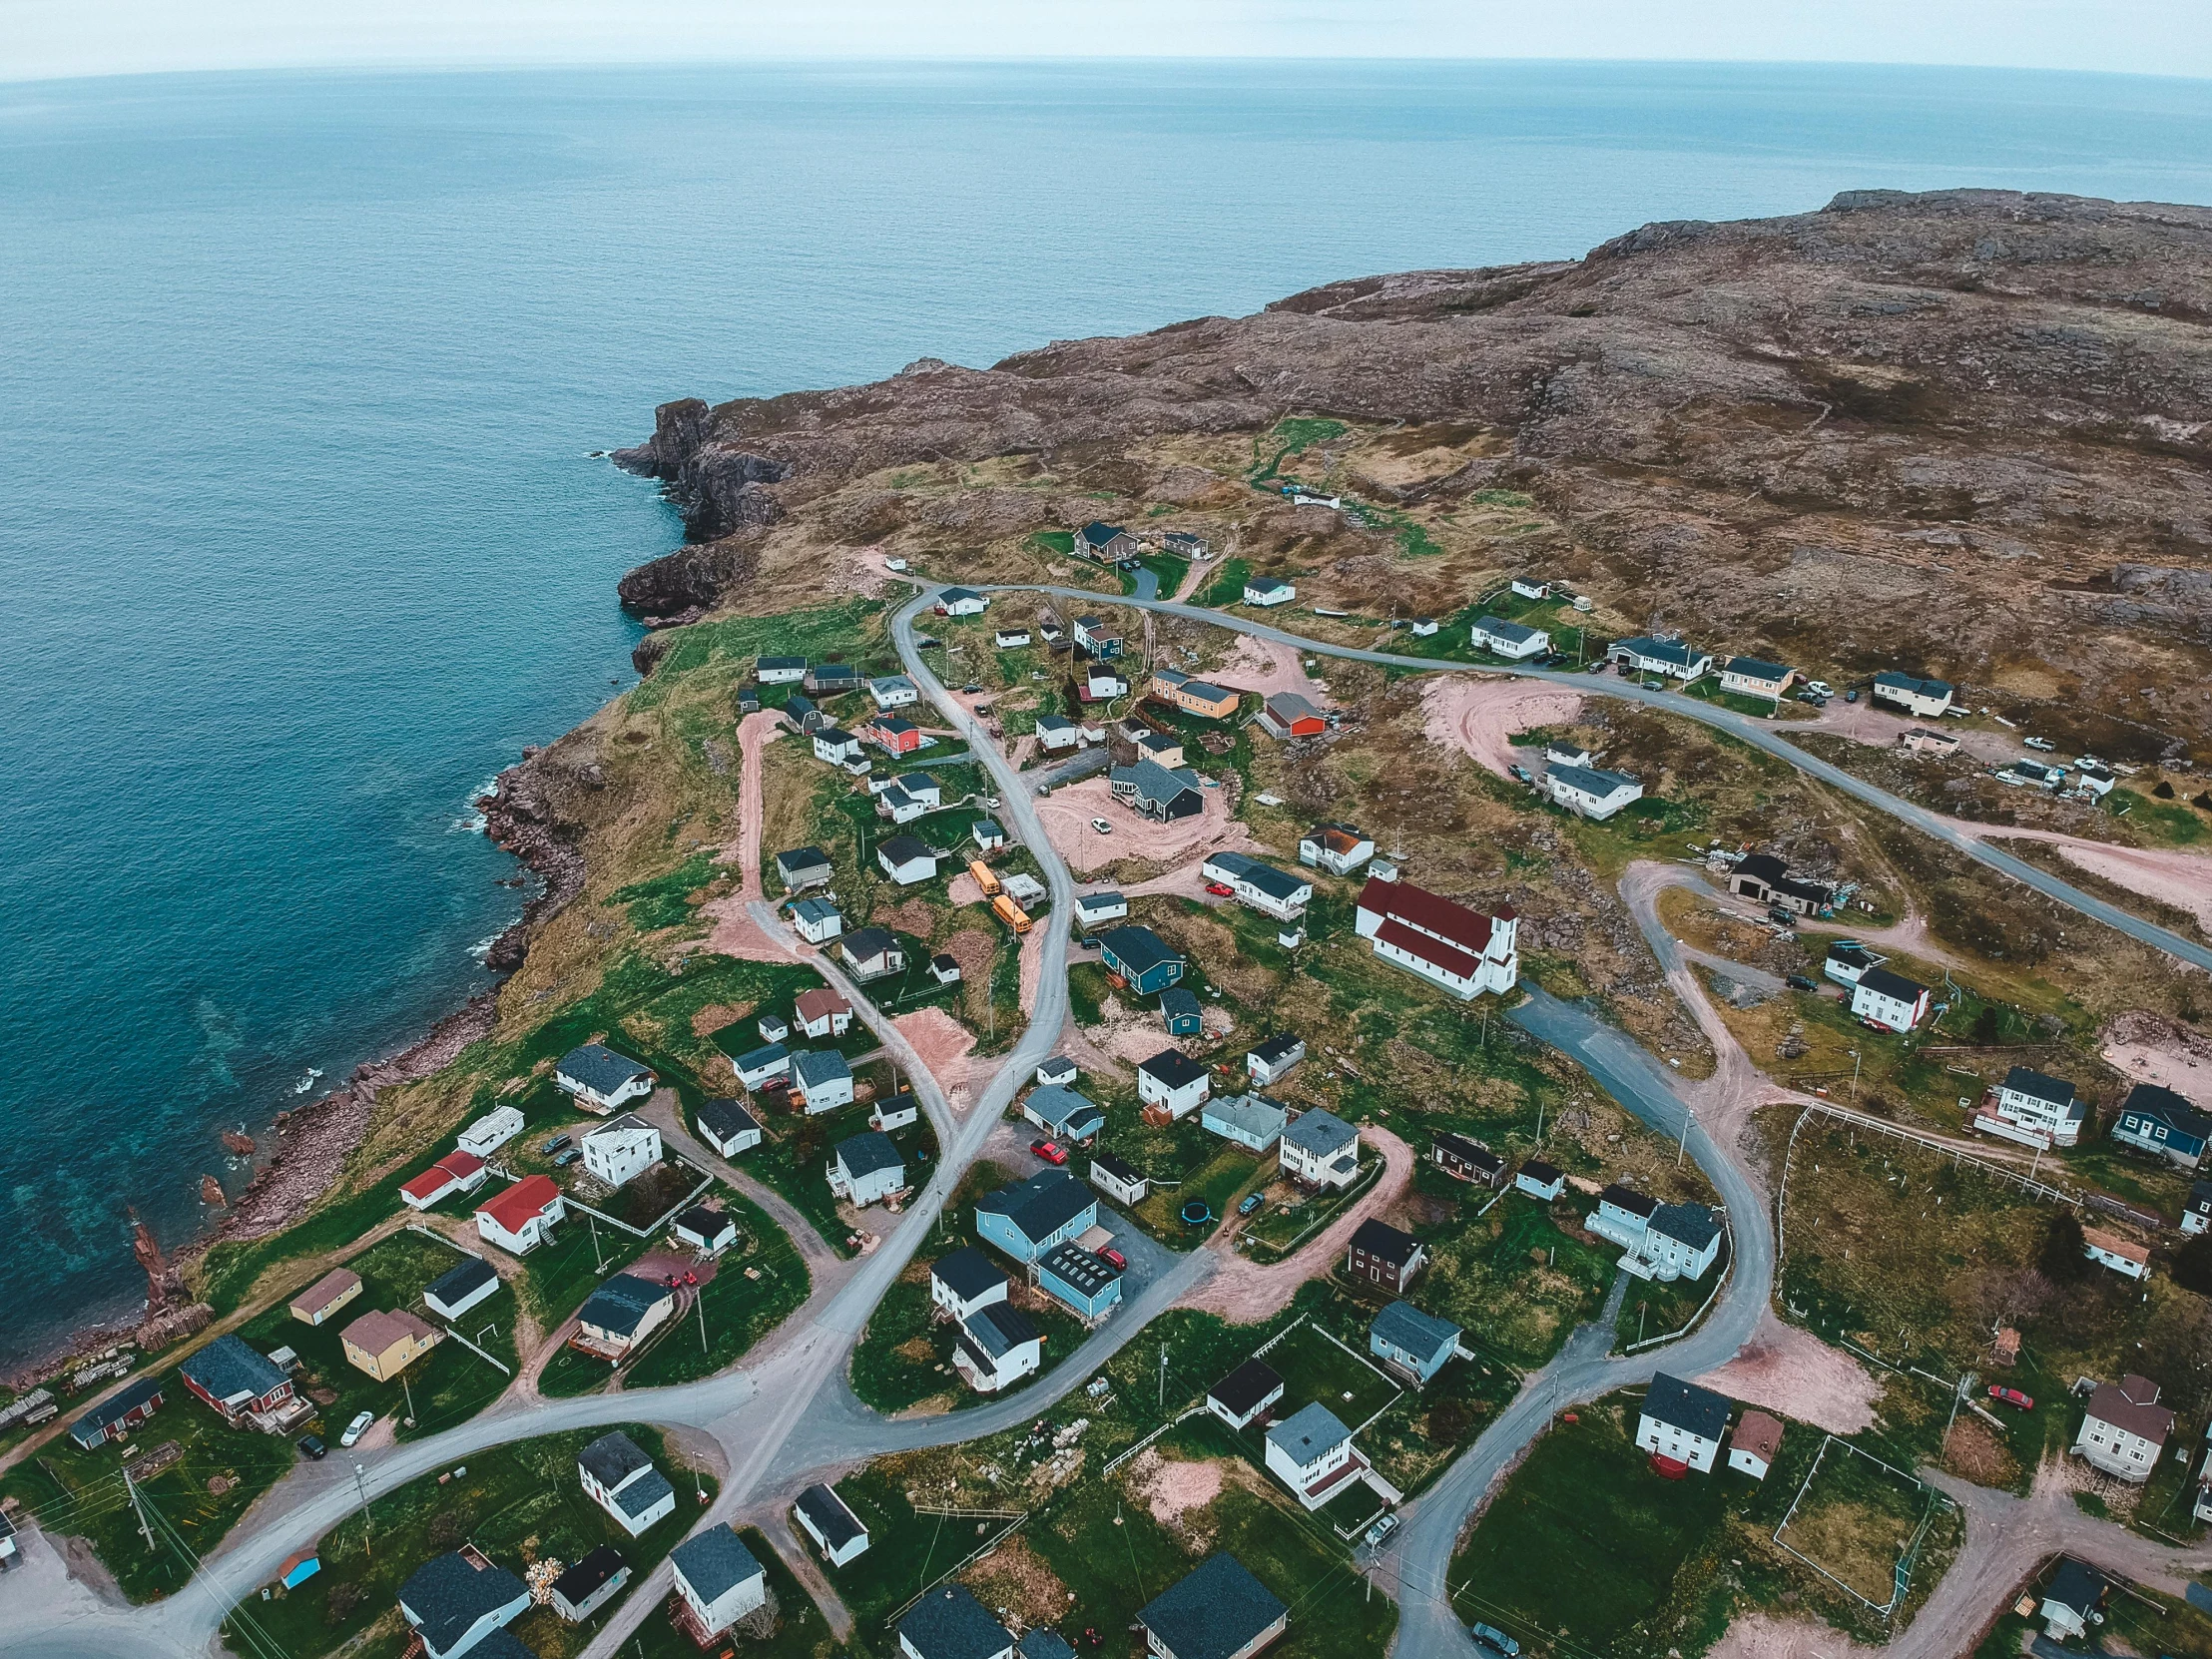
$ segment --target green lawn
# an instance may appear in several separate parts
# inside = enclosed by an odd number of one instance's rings
[[[411,1311],[442,1331],[447,1323],[420,1304],[420,1292],[467,1258],[441,1241],[403,1230],[382,1240],[347,1264],[363,1279],[362,1293],[320,1328],[292,1319],[282,1304],[265,1312],[242,1328],[243,1339],[263,1354],[290,1346],[307,1369],[299,1389],[317,1403],[330,1439],[361,1409],[392,1420],[401,1439],[451,1428],[497,1398],[512,1379],[462,1344],[448,1339],[409,1366],[402,1382],[378,1382],[344,1360],[340,1335],[352,1321],[373,1311]],[[458,1322],[463,1334],[512,1370],[516,1365],[513,1294],[504,1286]]]
[[[1195,1115],[1167,1131],[1151,1131],[1154,1141],[1189,1142],[1196,1133],[1196,1160],[1176,1165],[1155,1152],[1131,1158],[1155,1178],[1156,1185],[1147,1199],[1127,1213],[1150,1234],[1177,1248],[1191,1248],[1211,1235],[1222,1220],[1232,1214],[1244,1194],[1262,1185],[1274,1173],[1274,1162],[1204,1132]],[[1209,1204],[1215,1220],[1199,1227],[1186,1226],[1179,1217],[1183,1207],[1194,1201]],[[1143,1131],[1142,1124],[1125,1135],[1109,1135],[1117,1150]],[[1161,1179],[1180,1182],[1172,1186],[1157,1185]]]
[[[1044,1335],[1041,1370],[997,1394],[983,1395],[969,1389],[951,1364],[956,1328],[951,1322],[932,1320],[933,1305],[925,1276],[899,1279],[874,1310],[850,1365],[853,1390],[864,1402],[889,1413],[942,1397],[953,1411],[972,1407],[1020,1390],[1050,1373],[1079,1347],[1086,1333],[1080,1321],[1054,1301],[1017,1284],[1015,1302]]]
[[[1541,1365],[1562,1345],[1573,1328],[1598,1313],[1614,1276],[1618,1248],[1569,1236],[1553,1220],[1550,1207],[1510,1190],[1478,1221],[1474,1214],[1492,1195],[1479,1189],[1458,1188],[1465,1214],[1437,1228],[1418,1231],[1432,1259],[1412,1298],[1425,1310],[1463,1326],[1470,1342],[1523,1369]]]
[[[250,1505],[290,1469],[296,1457],[291,1438],[227,1427],[217,1413],[191,1396],[173,1371],[165,1377],[165,1405],[125,1443],[82,1452],[65,1435],[48,1443],[38,1454],[0,1475],[0,1495],[21,1499],[46,1531],[85,1537],[130,1600],[145,1603],[183,1588],[194,1572],[188,1555],[210,1554]],[[156,1536],[152,1550],[141,1536],[121,1470],[172,1442],[180,1449],[177,1461],[138,1485]]]
[[[1245,584],[1252,573],[1250,562],[1240,556],[1224,560],[1211,583],[1207,584],[1194,599],[1199,605],[1217,607],[1241,603]]]
[[[1329,1340],[1311,1320],[1296,1329],[1270,1352],[1266,1360],[1284,1380],[1286,1390],[1278,1415],[1286,1416],[1310,1402],[1320,1402],[1346,1424],[1356,1429],[1391,1403],[1402,1390],[1379,1370]]]
[[[718,1260],[716,1276],[698,1292],[705,1311],[706,1342],[699,1341],[700,1311],[691,1310],[681,1329],[656,1345],[630,1369],[626,1382],[629,1386],[667,1385],[713,1375],[736,1363],[805,1302],[811,1290],[811,1277],[797,1249],[765,1212],[741,1195],[725,1191],[717,1196],[740,1230],[740,1240]]]
[[[357,1509],[317,1542],[322,1569],[293,1590],[244,1603],[247,1614],[277,1650],[298,1659],[343,1651],[349,1659],[394,1659],[408,1639],[395,1605],[398,1586],[425,1559],[466,1542],[519,1575],[532,1560],[572,1563],[603,1542],[615,1546],[639,1582],[684,1535],[696,1518],[695,1484],[712,1498],[718,1483],[677,1463],[657,1429],[635,1424],[623,1427],[679,1489],[677,1508],[634,1540],[581,1491],[575,1460],[578,1449],[607,1430],[595,1428],[523,1441],[483,1453],[447,1484],[430,1475],[375,1500],[364,1517]],[[603,1626],[630,1590],[578,1627],[565,1624],[550,1606],[533,1607],[510,1628],[539,1659],[572,1659]],[[234,1651],[253,1651],[232,1625],[225,1627]]]

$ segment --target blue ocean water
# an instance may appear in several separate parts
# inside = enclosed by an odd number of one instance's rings
[[[1609,65],[1150,65],[717,68],[481,74],[200,76],[0,87],[0,1227],[11,1248],[0,1361],[138,1304],[126,1208],[174,1247],[203,1227],[202,1173],[237,1184],[216,1135],[262,1128],[314,1067],[328,1080],[405,1041],[486,980],[470,951],[514,916],[509,863],[469,830],[468,797],[524,745],[556,736],[631,678],[613,579],[680,534],[651,488],[587,456],[648,431],[654,402],[866,380],[924,354],[977,364],[1044,340],[1248,309],[1313,282],[1378,271],[1567,256],[1645,220],[1804,211],[1846,188],[1980,185],[2212,203],[2212,84],[1956,71]]]

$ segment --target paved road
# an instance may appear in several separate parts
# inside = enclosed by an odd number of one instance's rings
[[[1399,1589],[1398,1659],[1472,1659],[1479,1653],[1450,1604],[1446,1577],[1465,1520],[1497,1480],[1548,1426],[1557,1410],[1648,1380],[1659,1370],[1691,1378],[1727,1362],[1749,1341],[1770,1298],[1774,1264],[1774,1236],[1764,1202],[1745,1171],[1698,1126],[1672,1074],[1625,1034],[1580,1008],[1532,988],[1526,1001],[1507,1017],[1579,1063],[1599,1085],[1654,1130],[1679,1140],[1687,1129],[1687,1150],[1713,1183],[1728,1213],[1734,1249],[1732,1276],[1705,1322],[1686,1340],[1633,1357],[1610,1357],[1612,1326],[1627,1275],[1623,1275],[1598,1322],[1579,1330],[1548,1365],[1530,1377],[1502,1414],[1434,1484],[1401,1509],[1401,1526],[1379,1564]]]
[[[1639,680],[1625,680],[1613,674],[1470,665],[1319,642],[1257,620],[1185,603],[1117,597],[1051,585],[1006,585],[985,588],[986,592],[1035,592],[1097,605],[1118,605],[1174,615],[1291,645],[1310,654],[1423,671],[1497,675],[1544,680],[1587,694],[1643,703],[1722,730],[2083,914],[2185,962],[2212,971],[2212,949],[2085,892],[1988,842],[1937,815],[1895,796],[1795,746],[1764,721],[1663,690],[1646,690]]]

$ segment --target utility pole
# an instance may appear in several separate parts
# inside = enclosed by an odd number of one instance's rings
[[[1164,1398],[1165,1381],[1169,1360],[1168,1346],[1163,1343],[1160,1353],[1159,1376],[1159,1398],[1158,1409],[1164,1412]]]
[[[1544,1103],[1539,1095],[1539,1107],[1535,1138],[1535,1146],[1540,1148],[1542,1140],[1542,1130]]]
[[[407,1422],[409,1426],[413,1426],[415,1419],[415,1413],[411,1398],[411,1383],[404,1371],[402,1371],[403,1393],[406,1401],[407,1409]]]
[[[698,1310],[703,1354],[708,1351],[708,1334],[704,1306],[703,1285],[695,1298],[695,1304]]]
[[[1862,1062],[1862,1055],[1860,1050],[1854,1048],[1849,1051],[1854,1059],[1854,1066],[1852,1086],[1852,1100],[1855,1107],[1860,1077],[1860,1070]]]
[[[150,1553],[155,1551],[155,1543],[142,1506],[136,1484],[128,1465],[124,1470],[126,1484],[140,1529]]]
[[[594,1245],[595,1257],[595,1262],[600,1273],[604,1274],[604,1262],[597,1239],[595,1218],[587,1211],[587,1225]]]
[[[1678,1147],[1678,1169],[1682,1166],[1686,1153],[1687,1133],[1693,1121],[1693,1113],[1685,1103],[1683,1110],[1684,1118],[1680,1145]]]
[[[364,1543],[364,1556],[372,1559],[372,1532],[369,1520],[368,1499],[365,1490],[365,1465],[356,1462],[355,1467],[357,1491],[360,1499],[360,1510],[363,1521]]]

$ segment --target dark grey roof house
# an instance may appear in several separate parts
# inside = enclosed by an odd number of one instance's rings
[[[629,1579],[629,1568],[612,1545],[600,1544],[567,1569],[554,1581],[551,1592],[551,1603],[567,1622],[576,1623],[588,1618],[617,1593]]]
[[[1279,1637],[1287,1627],[1288,1607],[1235,1558],[1225,1552],[1216,1554],[1140,1611],[1138,1618],[1147,1633],[1149,1650],[1161,1659],[1246,1659]]]
[[[983,1608],[963,1585],[951,1584],[930,1591],[912,1606],[898,1622],[899,1649],[910,1659],[1006,1659],[1014,1647],[1014,1637]]]
[[[429,1559],[404,1581],[397,1596],[401,1612],[420,1635],[430,1659],[444,1659],[479,1646],[487,1632],[501,1627],[528,1608],[531,1598],[527,1585],[511,1571],[495,1564],[478,1568],[456,1551]]]

